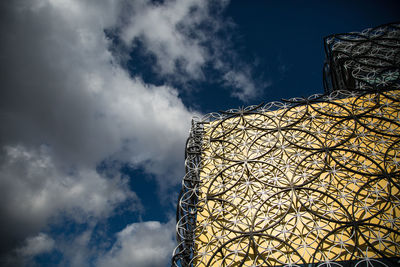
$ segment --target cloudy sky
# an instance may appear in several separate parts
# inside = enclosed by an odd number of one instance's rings
[[[332,5],[319,1],[278,1],[176,0],[11,0],[0,2],[0,219],[0,266],[168,266],[175,243],[174,231],[176,202],[184,167],[184,145],[193,116],[240,106],[323,92],[321,74],[324,57],[322,38],[328,34],[360,30],[381,24],[400,20],[397,1],[336,1]]]

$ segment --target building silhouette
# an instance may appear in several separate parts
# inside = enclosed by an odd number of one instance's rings
[[[355,33],[335,34],[325,38],[326,63],[324,67],[324,94],[275,102],[209,114],[202,118],[194,118],[186,147],[186,174],[183,180],[177,211],[177,245],[172,260],[172,266],[394,266],[399,264],[400,250],[400,23],[392,23]]]

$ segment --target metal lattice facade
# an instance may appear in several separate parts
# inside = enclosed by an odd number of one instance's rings
[[[186,146],[186,172],[178,205],[177,220],[177,234],[178,244],[173,257],[173,266],[393,266],[399,263],[400,245],[400,102],[399,77],[383,75],[387,69],[376,76],[358,77],[355,72],[349,72],[358,81],[351,84],[367,84],[363,91],[359,86],[343,91],[336,81],[330,83],[329,94],[313,96],[307,99],[294,99],[219,113],[208,114],[203,118],[194,119],[191,133]],[[337,60],[330,58],[330,73],[338,66]],[[387,86],[380,82],[370,82],[374,80],[387,81]],[[389,33],[397,38],[397,45],[400,34]],[[342,49],[338,44],[334,51]],[[340,86],[346,86],[348,79]],[[339,64],[347,64],[345,59]],[[336,79],[333,74],[328,79]],[[395,27],[385,25],[386,29]],[[333,52],[327,56],[337,55]]]
[[[327,59],[324,70],[324,82],[325,92],[329,93],[335,90],[362,91],[374,91],[388,88],[395,89],[400,89],[400,23],[392,23],[372,28],[367,29],[362,32],[357,32],[331,35],[324,39],[325,50]]]

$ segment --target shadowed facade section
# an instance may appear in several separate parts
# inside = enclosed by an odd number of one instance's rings
[[[293,99],[282,102],[276,102],[218,113],[211,113],[202,118],[195,118],[187,145],[186,172],[178,205],[177,222],[177,238],[179,243],[173,255],[173,266],[332,266],[376,266],[392,266],[399,263],[400,251],[400,86],[399,78],[400,32],[398,24],[390,24],[356,33],[326,37],[327,61],[325,68],[325,94],[312,96],[306,99]]]

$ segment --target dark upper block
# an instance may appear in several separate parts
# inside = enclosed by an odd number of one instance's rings
[[[379,26],[378,27],[366,29],[361,32],[355,32],[336,34],[331,35],[324,38],[324,43],[326,55],[326,60],[323,73],[325,93],[329,93],[337,90],[360,91],[372,91],[372,92],[390,89],[400,89],[400,22],[396,22]]]

